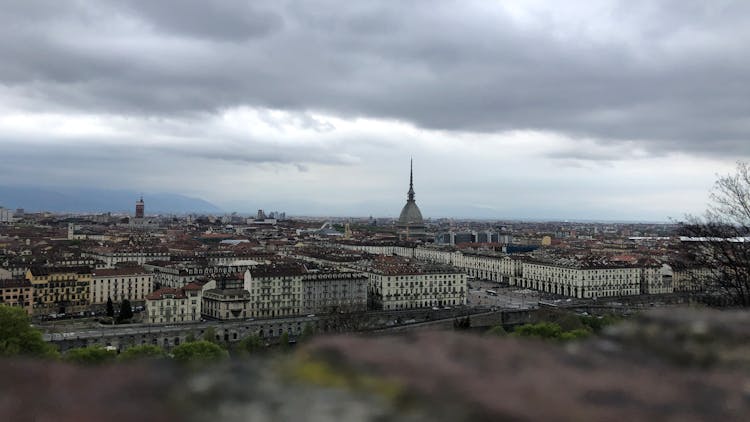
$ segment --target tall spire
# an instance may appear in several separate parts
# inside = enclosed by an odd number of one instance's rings
[[[413,159],[410,159],[410,181],[408,195],[408,200],[413,202],[415,193],[413,187]]]

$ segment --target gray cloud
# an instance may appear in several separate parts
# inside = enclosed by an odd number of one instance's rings
[[[750,50],[750,3],[735,1],[626,1],[546,3],[466,1],[356,2],[313,1],[235,2],[105,0],[65,2],[0,1],[0,184],[66,185],[171,190],[250,210],[272,205],[299,213],[398,213],[405,195],[409,155],[416,156],[418,200],[426,215],[604,217],[625,214],[657,218],[700,210],[715,173],[739,158],[750,157]]]
[[[521,129],[543,130],[608,141],[638,141],[651,151],[675,151],[732,156],[750,154],[748,110],[750,106],[750,4],[741,2],[687,1],[671,2],[618,2],[601,29],[585,30],[596,23],[536,14],[528,25],[517,22],[497,4],[484,2],[270,2],[261,6],[254,2],[113,1],[109,2],[11,2],[0,13],[1,56],[0,81],[26,107],[158,116],[213,112],[242,105],[294,110],[318,110],[345,116],[367,116],[400,119],[425,128],[485,132]]]
[[[283,24],[283,16],[256,2],[225,0],[214,0],[209,2],[200,0],[181,0],[177,2],[172,2],[127,0],[118,3],[128,11],[142,18],[158,31],[169,31],[181,36],[215,39],[221,41],[241,41],[251,38],[266,36],[275,31],[279,30]]]

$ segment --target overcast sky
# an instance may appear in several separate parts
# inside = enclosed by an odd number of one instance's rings
[[[713,0],[533,1],[268,1],[22,1],[0,1],[0,184],[12,186],[95,186],[150,192],[174,192],[203,198],[229,211],[284,210],[291,214],[396,216],[406,199],[410,156],[414,158],[416,199],[426,217],[443,217],[665,220],[703,211],[713,180],[750,155],[750,2]]]

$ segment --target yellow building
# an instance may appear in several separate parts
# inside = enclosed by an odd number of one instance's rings
[[[33,316],[57,313],[73,313],[87,310],[89,306],[89,287],[92,280],[91,267],[38,267],[27,270],[26,279],[33,285]]]
[[[27,280],[17,279],[0,279],[0,304],[10,306],[19,307],[25,310],[28,315],[32,315],[32,286]]]

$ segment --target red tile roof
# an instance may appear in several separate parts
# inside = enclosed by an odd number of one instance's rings
[[[196,282],[192,282],[190,283],[189,283],[182,288],[185,290],[201,290],[203,286],[204,285]]]
[[[164,295],[173,295],[177,299],[182,299],[186,297],[183,289],[166,288],[162,288],[155,291],[146,296],[146,300],[160,300],[164,299]]]

